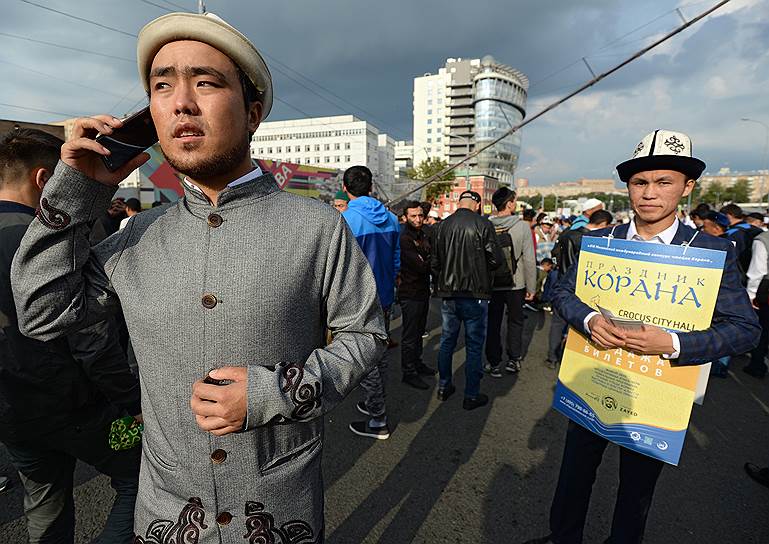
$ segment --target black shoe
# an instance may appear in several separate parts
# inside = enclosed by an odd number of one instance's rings
[[[426,390],[430,388],[429,384],[422,380],[419,375],[415,374],[405,374],[402,379],[403,383],[420,390]]]
[[[463,408],[466,410],[472,410],[479,407],[485,406],[488,402],[489,399],[487,395],[483,394],[479,394],[474,397],[465,397],[463,404]]]
[[[446,401],[456,390],[455,386],[451,384],[445,387],[439,387],[437,392],[437,396],[438,400],[442,401]]]
[[[766,374],[766,370],[760,370],[750,365],[743,367],[743,372],[755,378],[760,379],[764,379]]]
[[[362,414],[370,417],[371,415],[366,406],[364,401],[359,401],[356,405],[357,410]]]
[[[498,366],[494,366],[489,363],[487,363],[483,368],[484,373],[488,374],[491,378],[502,378],[502,374]]]
[[[769,487],[769,468],[762,468],[748,462],[749,463],[745,463],[744,468],[749,477],[758,483],[766,487]]]
[[[505,366],[505,370],[510,373],[518,373],[521,368],[521,359],[510,359]]]
[[[437,372],[436,370],[424,364],[421,364],[417,366],[417,372],[419,375],[426,376],[434,376]]]
[[[524,544],[553,544],[553,542],[550,535],[546,536],[537,538],[526,541]]]
[[[388,439],[391,434],[387,425],[380,427],[371,427],[368,421],[361,421],[359,422],[354,422],[349,425],[349,429],[354,433],[360,436],[368,437],[383,440]]]

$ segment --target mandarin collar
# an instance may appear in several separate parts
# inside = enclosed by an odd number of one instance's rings
[[[184,200],[186,205],[193,213],[198,212],[204,215],[214,210],[238,207],[280,191],[279,187],[272,174],[268,172],[253,179],[253,181],[227,186],[219,193],[216,206],[212,205],[208,198],[200,189],[189,183],[182,183],[184,191]]]

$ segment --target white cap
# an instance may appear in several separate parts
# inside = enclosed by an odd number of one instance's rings
[[[585,201],[582,206],[582,211],[590,210],[599,206],[603,209],[603,202],[598,199],[594,198],[590,198]]]

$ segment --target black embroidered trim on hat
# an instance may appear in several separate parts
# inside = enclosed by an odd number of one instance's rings
[[[176,523],[169,520],[157,519],[150,523],[144,538],[136,535],[134,539],[134,544],[198,544],[201,530],[208,528],[204,522],[205,512],[200,498],[194,497],[189,499],[179,515]]]
[[[669,149],[677,155],[686,147],[675,135],[673,135],[663,142]]]
[[[291,394],[291,399],[295,407],[291,414],[291,418],[295,420],[301,420],[306,419],[311,415],[312,411],[321,406],[321,387],[319,382],[301,384],[304,373],[303,365],[292,363],[282,367],[281,374],[285,382],[282,391]]]
[[[659,132],[659,130],[655,130],[650,144],[648,156],[652,156],[654,153],[656,141],[657,136]]]
[[[40,202],[40,207],[36,212],[37,217],[43,225],[53,230],[61,230],[67,227],[71,221],[71,217],[65,212],[51,205],[46,198],[42,198]]]
[[[644,149],[644,145],[643,141],[641,141],[636,148],[633,154],[633,158],[636,158],[640,152]]]
[[[307,522],[299,520],[288,521],[280,527],[275,527],[274,515],[264,511],[264,504],[254,501],[250,501],[245,504],[246,526],[247,533],[243,536],[251,544],[294,544],[315,542],[313,529]]]

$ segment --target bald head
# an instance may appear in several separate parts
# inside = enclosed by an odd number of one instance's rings
[[[459,200],[457,207],[459,208],[468,209],[472,211],[477,213],[480,208],[480,203],[468,197],[469,198],[463,198]]]

